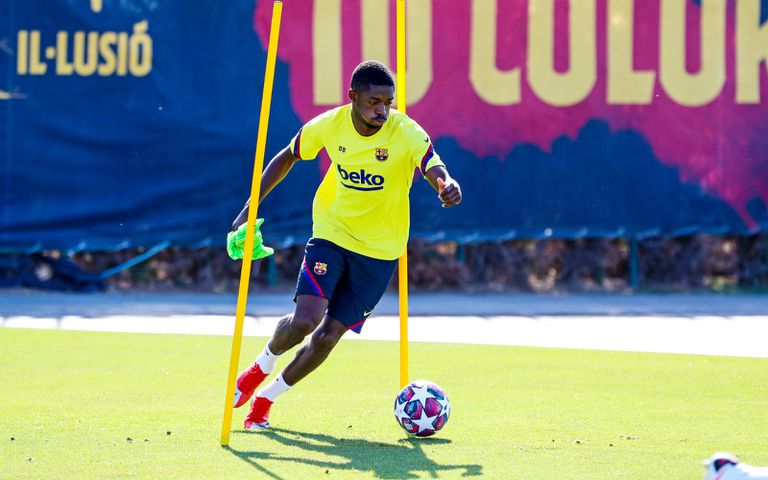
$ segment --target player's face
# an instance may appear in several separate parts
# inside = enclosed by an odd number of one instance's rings
[[[371,129],[377,130],[383,126],[389,115],[392,102],[393,104],[395,90],[393,86],[373,85],[368,89],[362,91],[350,90],[349,96],[352,101],[352,109],[358,120],[366,126]]]

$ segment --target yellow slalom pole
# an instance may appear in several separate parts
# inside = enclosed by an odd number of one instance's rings
[[[270,33],[259,123],[250,197],[251,201],[247,217],[248,226],[254,225],[257,217],[258,201],[260,195],[261,177],[264,159],[273,85],[282,9],[282,1],[274,1]],[[233,408],[235,385],[241,346],[242,335],[249,285],[254,239],[254,229],[248,228],[246,235],[242,263],[236,314],[235,327],[233,337],[223,420],[220,443],[223,447],[229,445]]]
[[[398,264],[399,314],[400,322],[400,385],[402,389],[408,382],[408,258],[407,249],[399,259]],[[397,68],[396,83],[397,109],[406,114],[406,66],[405,59],[406,55],[405,38],[405,0],[397,0],[396,9],[396,62]]]

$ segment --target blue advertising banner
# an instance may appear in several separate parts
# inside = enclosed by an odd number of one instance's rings
[[[604,0],[445,0],[408,2],[408,113],[427,129],[452,174],[461,182],[466,200],[459,208],[442,210],[427,182],[417,179],[412,190],[412,236],[463,241],[515,238],[675,235],[698,232],[744,234],[768,227],[768,134],[765,1],[647,2]],[[272,1],[161,2],[156,0],[1,0],[0,17],[0,251],[97,250],[148,247],[166,241],[181,247],[222,246],[231,222],[247,196],[250,185]],[[268,158],[283,148],[304,122],[326,109],[343,103],[350,73],[363,58],[377,58],[394,67],[394,1],[310,0],[285,3],[267,150]],[[260,207],[266,241],[284,245],[305,241],[311,231],[311,199],[330,162],[323,153],[315,162],[300,162]]]

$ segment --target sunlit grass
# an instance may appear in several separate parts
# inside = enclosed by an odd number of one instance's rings
[[[272,410],[272,431],[252,433],[240,430],[244,409],[236,410],[230,448],[219,447],[230,339],[223,337],[97,333],[0,329],[0,478],[276,478],[287,480],[309,478],[391,478],[650,479],[701,478],[701,460],[717,450],[730,450],[749,463],[768,464],[768,409],[764,408],[768,385],[768,360],[653,354],[415,343],[411,345],[411,377],[432,379],[446,389],[452,404],[452,417],[440,435],[427,440],[408,440],[393,419],[392,406],[398,387],[398,344],[372,341],[342,342],[320,369],[283,396]],[[266,339],[245,339],[242,365],[250,361]]]

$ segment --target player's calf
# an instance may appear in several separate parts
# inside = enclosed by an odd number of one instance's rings
[[[237,408],[245,404],[251,397],[256,389],[267,377],[275,369],[277,358],[280,356],[275,354],[270,350],[269,343],[257,358],[253,365],[243,371],[238,377],[235,391],[234,402],[234,407]]]

